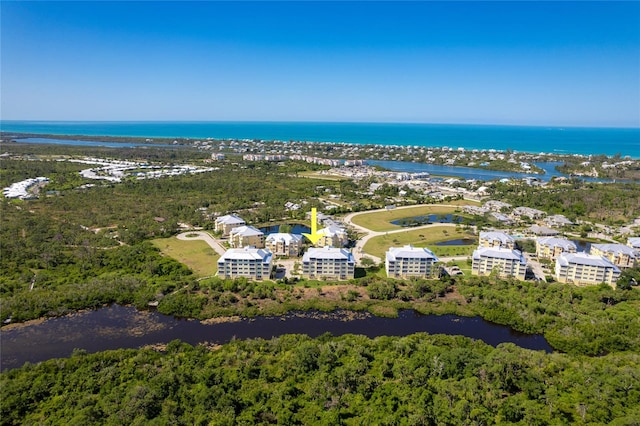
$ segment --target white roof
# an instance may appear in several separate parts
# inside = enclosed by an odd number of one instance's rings
[[[508,242],[515,242],[514,238],[507,234],[502,232],[492,231],[480,231],[480,239],[485,239],[490,241],[499,240],[501,244],[505,244]]]
[[[553,247],[560,247],[565,250],[572,249],[578,250],[576,244],[569,240],[563,238],[547,237],[536,238],[539,244],[548,246]]]
[[[319,248],[314,247],[310,248],[304,253],[303,257],[303,261],[309,261],[312,259],[346,259],[347,261],[354,262],[354,258],[352,253],[346,249],[342,248],[337,248],[326,246],[325,247]]]
[[[410,245],[407,245],[403,247],[393,247],[388,250],[385,257],[389,260],[395,260],[398,258],[410,258],[414,259],[417,258],[432,259],[437,262],[438,260],[434,253],[427,248],[420,248],[414,247]]]
[[[338,226],[332,225],[317,231],[318,234],[326,235],[324,236],[330,237],[338,235],[344,234],[347,232],[342,228]]]
[[[216,223],[233,224],[244,224],[245,222],[243,219],[238,216],[234,214],[230,215],[221,216],[215,220]]]
[[[628,239],[628,245],[630,245],[632,247],[637,249],[640,248],[640,237],[633,237]]]
[[[635,258],[635,253],[632,248],[622,244],[593,244],[590,246],[604,252],[610,252],[614,254],[625,254]]]
[[[259,249],[252,247],[246,247],[242,248],[228,249],[219,259],[218,262],[223,262],[229,260],[256,260],[264,262],[268,262],[273,254],[269,250],[263,249]]]
[[[233,228],[230,232],[230,234],[234,236],[239,235],[244,237],[255,236],[259,236],[264,235],[264,233],[258,229],[252,226],[241,226],[239,227]]]
[[[291,244],[293,242],[302,242],[302,235],[298,234],[282,233],[272,233],[267,236],[266,239],[267,242],[277,242],[281,241],[287,244]]]
[[[564,253],[558,257],[556,261],[559,265],[564,266],[571,264],[593,266],[598,266],[608,268],[613,268],[615,272],[620,270],[607,259],[603,257],[589,254],[582,252],[576,253]]]
[[[526,262],[522,255],[520,251],[499,247],[480,247],[473,252],[473,259],[490,258],[512,260],[518,260],[521,264],[525,264]]]

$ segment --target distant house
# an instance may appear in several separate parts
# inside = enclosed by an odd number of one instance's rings
[[[598,256],[602,256],[606,258],[619,268],[634,268],[637,258],[636,252],[632,248],[622,244],[592,244],[590,248],[590,254]]]
[[[269,279],[272,265],[272,253],[267,250],[249,247],[237,248],[227,250],[218,261],[218,270],[217,275],[224,278],[231,278],[244,277],[257,280]]]
[[[499,247],[511,249],[515,249],[515,239],[511,236],[505,233],[497,231],[481,231],[479,235],[479,247]]]
[[[562,238],[546,237],[536,238],[536,255],[540,258],[555,259],[563,253],[574,253],[578,250],[576,244],[569,240]]]
[[[620,275],[620,269],[607,259],[601,256],[581,252],[577,253],[566,253],[562,254],[556,259],[555,272],[555,278],[558,282],[565,283],[570,283],[578,285],[590,285],[604,283],[611,285],[615,284]]]
[[[559,227],[571,225],[573,224],[573,222],[563,215],[558,214],[556,215],[550,216],[545,219],[545,223],[550,227],[555,226]]]
[[[355,260],[353,254],[349,251],[343,248],[327,247],[318,248],[314,247],[308,249],[303,256],[302,262],[303,266],[302,276],[311,279],[322,279],[345,280],[354,278],[355,270]]]
[[[273,233],[266,236],[265,245],[274,255],[278,256],[295,257],[299,255],[302,248],[302,236],[298,234],[282,233]]]
[[[236,227],[231,230],[229,234],[229,245],[234,248],[239,248],[249,246],[260,248],[265,248],[265,237],[263,232],[252,226],[244,226]]]
[[[636,250],[637,253],[640,253],[640,237],[631,237],[633,238],[628,238],[627,245],[627,246],[632,248],[632,249]]]
[[[511,204],[497,200],[490,200],[486,202],[485,202],[483,206],[483,207],[492,211],[499,212],[503,210],[501,209],[509,209],[513,206]]]
[[[225,160],[225,154],[223,153],[212,153],[211,155],[211,159],[217,161],[221,161]]]
[[[527,217],[531,219],[538,219],[544,217],[546,214],[546,212],[539,210],[527,207],[518,207],[513,210],[513,214],[516,216],[525,217]]]
[[[472,275],[490,275],[495,270],[500,277],[512,277],[524,280],[527,267],[526,262],[520,251],[497,246],[495,247],[480,247],[473,252],[472,259]]]
[[[555,236],[560,234],[560,232],[554,229],[549,228],[545,226],[533,225],[527,229],[528,232],[537,236]]]
[[[245,225],[246,223],[243,219],[238,216],[234,214],[218,217],[215,221],[215,231],[220,232],[225,236],[228,236],[230,232],[233,228]]]
[[[419,248],[409,245],[403,247],[391,248],[386,252],[385,269],[388,277],[402,278],[411,277],[422,277],[426,278],[435,275],[435,264],[438,260],[434,253],[426,248]]]

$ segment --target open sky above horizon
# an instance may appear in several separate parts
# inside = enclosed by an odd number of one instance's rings
[[[241,2],[17,2],[1,1],[0,116],[3,120],[151,120],[394,122],[640,127],[640,2]]]

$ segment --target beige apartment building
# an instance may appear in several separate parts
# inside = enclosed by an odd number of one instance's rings
[[[217,275],[224,278],[231,278],[244,277],[256,280],[270,279],[272,263],[272,253],[267,250],[250,247],[230,249],[225,252],[218,261],[218,268]]]
[[[231,229],[229,236],[229,245],[233,248],[240,248],[248,246],[252,246],[258,248],[265,248],[265,237],[263,232],[252,226],[241,226]]]
[[[472,259],[472,275],[489,275],[495,270],[500,277],[512,277],[524,280],[527,267],[526,262],[520,251],[502,247],[479,247],[473,252]]]
[[[302,263],[303,267],[302,274],[305,278],[313,279],[346,280],[354,278],[355,270],[355,260],[353,254],[346,249],[326,246],[322,248],[313,247],[308,249],[303,256]]]
[[[244,220],[238,216],[234,214],[230,214],[216,218],[214,224],[216,232],[221,232],[223,236],[228,236],[233,228],[242,226],[246,224]]]
[[[602,256],[606,258],[619,268],[630,268],[634,267],[637,259],[637,255],[633,248],[622,244],[592,244],[590,250],[590,254],[598,256]]]
[[[500,247],[510,249],[515,249],[515,239],[509,235],[505,233],[497,231],[482,231],[479,235],[479,247]]]
[[[554,260],[563,253],[574,253],[578,250],[576,244],[567,239],[550,237],[541,237],[536,239],[536,254],[539,258],[550,259]]]
[[[565,283],[570,283],[578,285],[593,285],[603,283],[614,285],[620,275],[620,269],[616,266],[608,259],[601,256],[581,252],[577,253],[566,253],[562,254],[556,259],[555,272],[555,278],[558,282]]]
[[[388,277],[400,278],[417,277],[429,278],[436,274],[436,269],[435,264],[438,260],[432,251],[426,248],[419,248],[409,245],[405,245],[407,246],[390,248],[386,253],[385,262],[385,269]]]
[[[272,233],[267,236],[265,240],[265,245],[275,256],[295,257],[299,256],[302,246],[302,236],[298,234],[282,233]]]

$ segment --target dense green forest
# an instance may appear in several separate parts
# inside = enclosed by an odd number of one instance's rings
[[[77,351],[71,358],[52,360],[3,373],[0,377],[1,399],[0,424],[5,425],[56,424],[82,425],[101,424],[249,425],[253,424],[388,425],[475,425],[508,424],[545,425],[588,424],[637,425],[640,418],[640,356],[636,353],[618,353],[596,358],[524,350],[512,344],[501,344],[496,348],[464,337],[416,334],[406,337],[381,337],[374,339],[350,335],[335,337],[324,335],[315,339],[299,335],[289,335],[269,340],[233,341],[219,348],[195,347],[175,341],[170,343],[163,352],[150,349],[108,351],[90,355]]]

